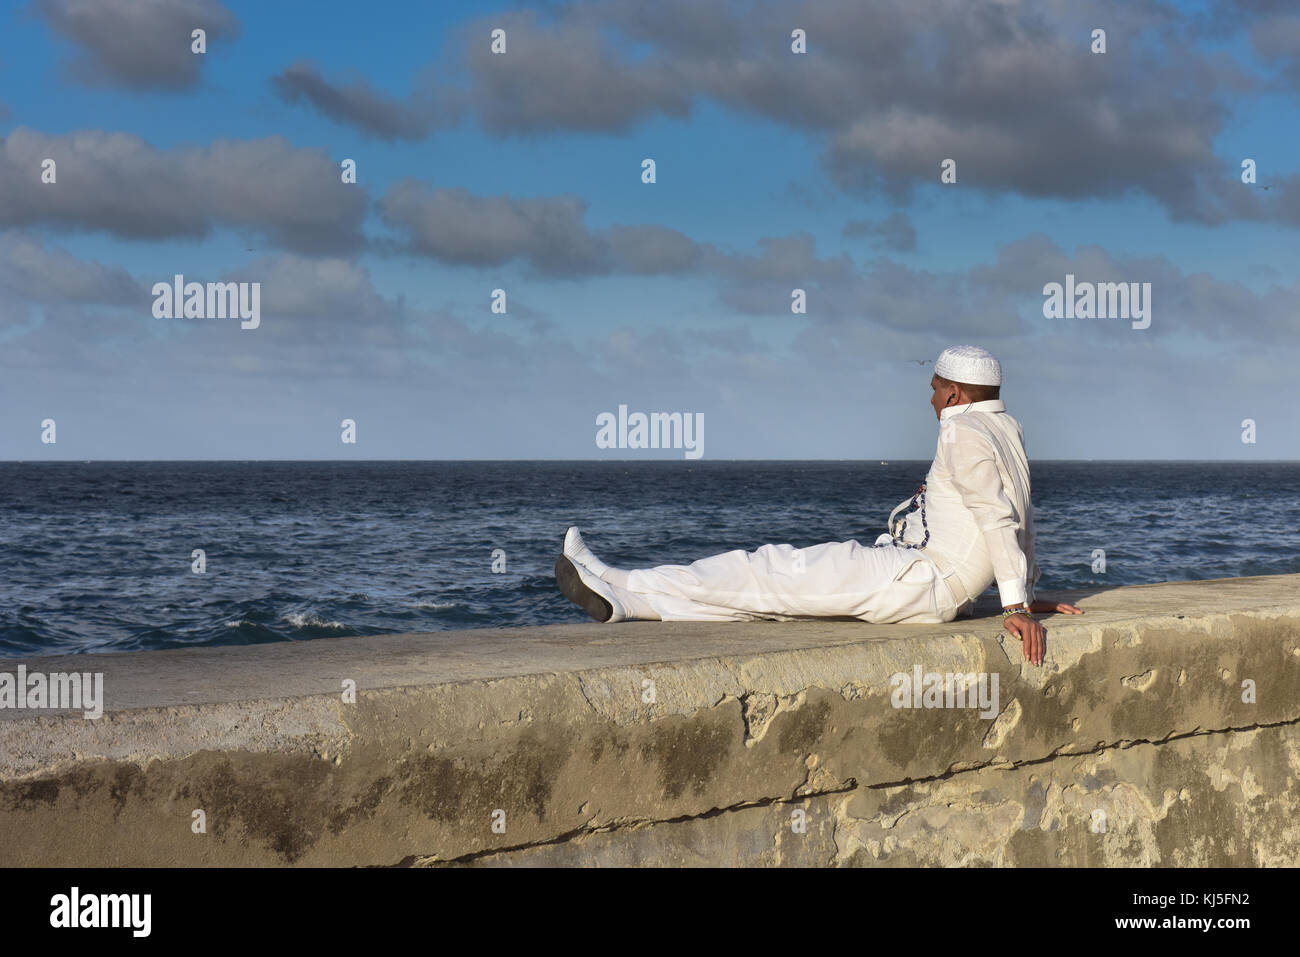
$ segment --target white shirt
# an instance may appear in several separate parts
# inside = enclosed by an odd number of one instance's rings
[[[927,475],[923,509],[908,514],[901,530],[890,524],[897,540],[920,545],[928,529],[928,542],[919,551],[934,561],[944,571],[953,571],[960,584],[951,583],[960,606],[972,601],[996,580],[1002,606],[1033,602],[1034,586],[1041,574],[1034,560],[1034,534],[1029,469],[1021,425],[1007,413],[1001,400],[989,400],[943,409],[940,415],[940,431],[935,458]]]

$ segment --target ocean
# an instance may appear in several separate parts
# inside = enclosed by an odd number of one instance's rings
[[[930,466],[926,461],[260,462],[182,462],[0,463],[0,656],[178,648],[587,620],[556,591],[552,570],[566,526],[576,523],[601,559],[624,568],[686,562],[720,551],[786,542],[799,546],[854,538],[867,545],[883,530],[891,508],[912,494]],[[1032,461],[1040,598],[1060,589],[1300,572],[1300,463]],[[203,550],[203,572],[196,573],[195,550]]]

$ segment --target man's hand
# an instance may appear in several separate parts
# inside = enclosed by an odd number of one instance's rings
[[[1083,614],[1082,609],[1064,602],[1057,602],[1049,600],[1036,600],[1030,606],[1031,611],[1035,613],[1050,613]]]
[[[1004,618],[1004,628],[1021,640],[1024,658],[1038,666],[1042,663],[1045,647],[1045,628],[1025,611]]]
[[[1048,613],[1083,614],[1082,609],[1067,603],[1044,600],[1035,600],[1027,610],[1004,619],[1004,628],[1021,640],[1024,657],[1036,665],[1042,665],[1045,648],[1045,628],[1027,613]]]

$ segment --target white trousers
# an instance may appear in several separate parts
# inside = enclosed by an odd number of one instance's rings
[[[799,550],[788,544],[764,545],[751,552],[736,550],[701,559],[688,565],[665,565],[628,572],[628,589],[643,598],[665,621],[681,620],[700,621],[786,620],[815,617],[852,617],[875,623],[935,623],[951,621],[957,616],[958,604],[935,562],[914,550],[891,545],[889,534],[882,534],[874,546],[862,546],[856,541],[820,544]]]

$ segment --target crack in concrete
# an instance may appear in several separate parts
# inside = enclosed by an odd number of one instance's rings
[[[589,822],[552,838],[509,846],[480,850],[449,858],[424,855],[408,855],[392,867],[463,864],[490,857],[539,847],[559,845],[587,835],[625,832],[662,824],[684,823],[714,818],[727,813],[786,804],[801,804],[811,798],[852,792],[859,787],[855,778],[849,778],[836,788],[791,797],[781,796],[746,801],[724,807],[715,807],[700,813],[682,815],[664,819],[628,818],[617,819],[594,826]]]
[[[856,778],[849,778],[837,787],[787,797],[783,795],[740,802],[724,807],[715,807],[703,812],[662,819],[638,818],[621,818],[593,826],[590,822],[548,839],[471,852],[451,858],[440,858],[435,855],[408,855],[392,867],[465,864],[495,856],[541,847],[560,845],[588,835],[627,832],[661,824],[684,823],[714,818],[727,813],[786,804],[801,804],[811,798],[851,793],[859,788]],[[864,785],[866,789],[874,790],[949,780],[959,775],[987,768],[1011,769],[1047,763],[1063,757],[1080,757],[1147,744],[1154,746],[1187,738],[1300,725],[1300,718],[1290,720],[1218,729],[1198,730],[1170,735],[1158,740],[1148,739],[1123,740],[1082,751],[1065,751],[1062,747],[1043,757],[1012,762],[994,761],[924,777]]]
[[[1300,717],[1289,720],[1218,729],[1201,729],[1180,733],[1172,733],[1160,739],[1124,739],[1111,743],[1104,743],[1094,748],[1077,751],[1068,751],[1063,746],[1042,757],[1015,761],[997,760],[953,769],[940,774],[864,785],[868,789],[877,790],[915,784],[950,780],[958,775],[989,768],[1000,770],[1009,770],[1046,763],[1061,757],[1082,757],[1112,750],[1126,749],[1138,745],[1149,744],[1154,746],[1191,737],[1233,733],[1300,725]]]

